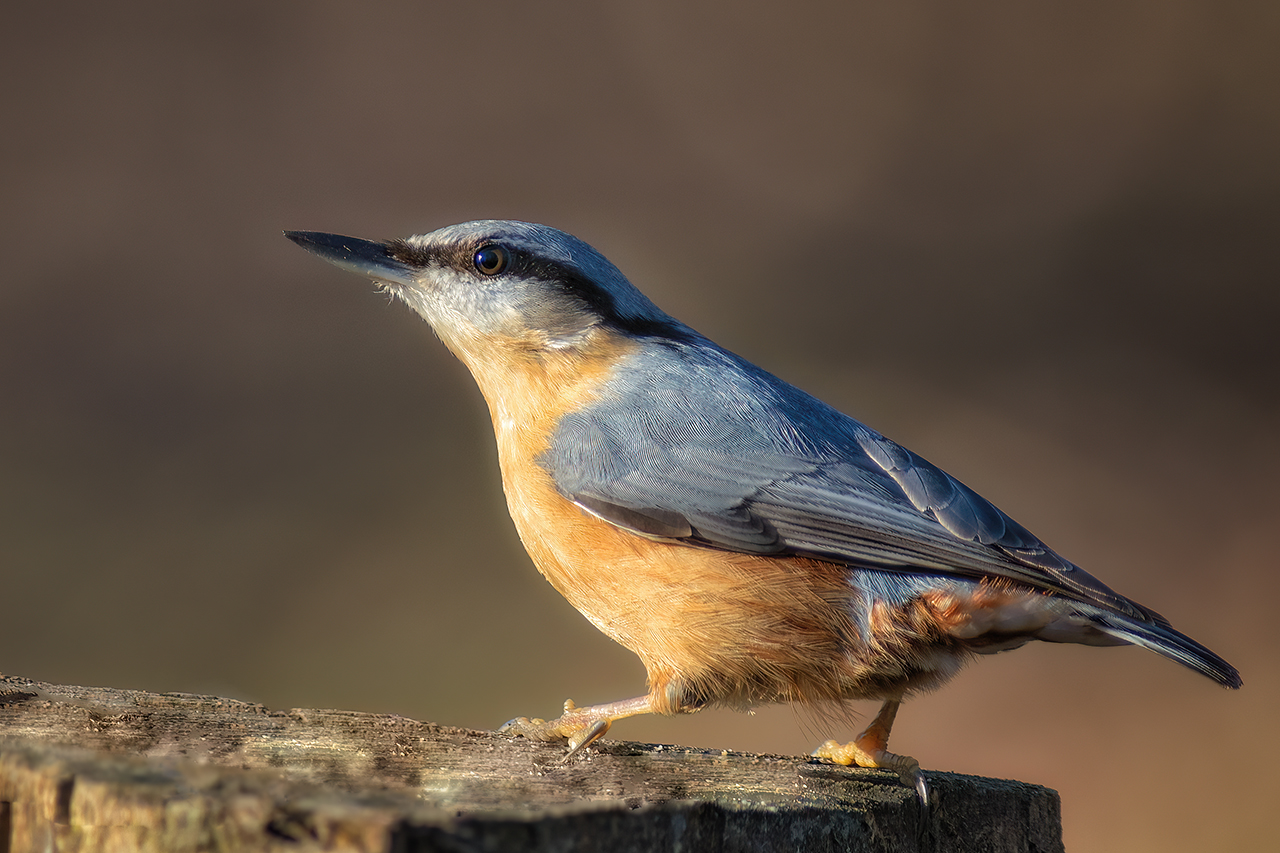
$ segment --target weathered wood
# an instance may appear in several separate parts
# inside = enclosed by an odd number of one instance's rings
[[[51,685],[0,675],[0,853],[34,850],[293,851],[319,850],[400,851],[793,851],[1061,851],[1059,797],[1050,789],[1014,782],[929,772],[934,800],[926,822],[913,795],[891,773],[826,766],[798,758],[603,741],[580,759],[559,765],[564,748],[389,716],[327,710],[271,711],[263,706],[215,697]]]

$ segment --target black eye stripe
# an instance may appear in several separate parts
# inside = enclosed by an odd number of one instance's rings
[[[632,335],[650,337],[661,343],[691,340],[690,332],[672,321],[619,315],[614,297],[605,288],[588,278],[578,269],[525,248],[513,248],[494,242],[429,246],[418,246],[402,238],[387,242],[388,256],[412,267],[425,270],[433,265],[465,272],[471,271],[489,277],[505,274],[521,278],[536,278],[551,283],[563,293],[579,301],[588,309],[597,313],[605,324]],[[506,258],[500,270],[487,273],[476,264],[480,254],[487,250],[497,250]],[[491,259],[486,259],[486,269],[491,267]]]

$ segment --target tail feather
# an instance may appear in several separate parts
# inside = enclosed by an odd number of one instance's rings
[[[1242,680],[1237,670],[1214,652],[1162,622],[1145,622],[1108,612],[1089,613],[1089,618],[1098,629],[1113,637],[1148,649],[1201,673],[1227,688],[1236,689],[1242,687]]]

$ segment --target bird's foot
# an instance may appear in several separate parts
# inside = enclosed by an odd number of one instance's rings
[[[538,718],[519,717],[508,722],[498,729],[498,733],[510,736],[522,736],[532,740],[547,742],[563,740],[568,742],[569,750],[562,760],[562,764],[607,732],[613,720],[609,717],[596,713],[602,706],[578,708],[572,700],[565,700],[563,716],[549,721]]]
[[[904,785],[919,790],[924,784],[922,772],[918,761],[911,757],[892,753],[882,748],[867,748],[857,740],[842,745],[834,740],[829,740],[813,752],[811,756],[825,759],[844,766],[855,765],[859,767],[888,769],[896,772]]]
[[[929,788],[918,761],[912,757],[888,752],[887,745],[889,736],[900,701],[890,700],[885,702],[874,721],[853,741],[843,744],[830,739],[812,753],[813,757],[823,758],[844,766],[854,765],[866,768],[881,768],[895,771],[903,785],[916,791],[922,805],[927,809],[929,801]]]
[[[497,732],[511,736],[523,736],[530,739],[546,742],[566,740],[570,749],[561,761],[566,762],[606,733],[614,720],[645,713],[652,713],[653,705],[650,695],[628,700],[578,708],[572,700],[566,700],[563,714],[555,720],[532,719],[525,717],[516,718],[503,725]]]

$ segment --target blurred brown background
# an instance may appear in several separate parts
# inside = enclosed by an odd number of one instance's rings
[[[942,692],[907,704],[893,743],[932,768],[1025,779],[1063,792],[1067,844],[1075,850],[1243,850],[1270,836],[1280,752],[1276,564],[1280,295],[1280,5],[1223,1],[943,4],[580,2],[554,4],[220,2],[20,5],[7,10],[0,51],[4,78],[0,221],[0,671],[51,681],[229,695],[279,706],[340,706],[488,729],[517,714],[553,715],[568,695],[585,704],[642,692],[640,664],[589,626],[532,569],[505,514],[484,405],[466,373],[408,310],[287,243],[280,229],[317,229],[382,239],[488,216],[548,222],[593,242],[667,311],[946,467],[1115,588],[1157,609],[1241,668],[1247,687],[1235,695],[1144,651],[1040,646],[980,663]],[[833,733],[784,708],[618,724],[616,737],[799,754]]]

